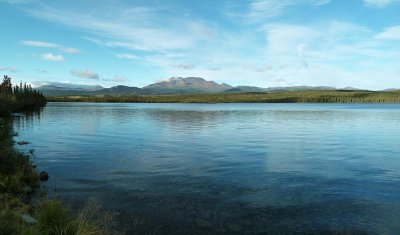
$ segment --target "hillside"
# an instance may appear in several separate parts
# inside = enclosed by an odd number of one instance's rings
[[[222,92],[233,87],[225,83],[219,84],[213,81],[208,81],[202,78],[198,77],[192,77],[182,78],[180,77],[176,78],[174,77],[167,80],[158,82],[144,87],[142,88],[145,90],[151,91],[151,93],[156,93],[160,94],[165,93],[193,93],[197,92],[201,93],[216,92]]]
[[[234,87],[228,84],[222,83],[220,84],[213,81],[209,81],[199,77],[188,77],[184,78],[178,77],[174,77],[167,80],[162,81],[145,86],[143,88],[120,85],[109,88],[104,88],[98,85],[89,86],[91,85],[67,84],[59,83],[50,85],[46,85],[36,88],[46,96],[67,96],[76,95],[85,96],[108,95],[112,96],[117,95],[149,95],[178,94],[182,95],[187,94],[194,94],[225,93],[270,93],[294,91],[333,91],[337,90],[346,91],[361,91],[360,89],[349,87],[338,89],[333,87],[323,86],[301,86],[279,87],[274,87],[264,88],[253,86],[238,86]]]

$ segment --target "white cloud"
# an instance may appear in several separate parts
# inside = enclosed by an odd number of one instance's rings
[[[82,52],[78,49],[70,47],[64,47],[60,48],[60,50],[66,52],[66,53],[75,54],[81,53]]]
[[[391,47],[389,52],[379,41],[374,40],[374,32],[363,26],[347,22],[331,21],[306,25],[302,24],[290,24],[276,23],[264,25],[259,32],[265,34],[265,44],[254,44],[245,37],[231,37],[222,44],[211,48],[197,49],[189,52],[171,53],[156,55],[150,55],[142,57],[142,62],[156,66],[165,77],[182,76],[199,76],[211,80],[237,85],[242,84],[260,86],[319,85],[343,87],[350,86],[371,89],[375,88],[372,82],[364,80],[368,78],[375,83],[376,88],[383,84],[395,87],[396,82],[393,70],[398,64],[394,63],[400,58],[400,46]],[[385,78],[379,77],[375,71],[385,70]],[[197,65],[189,70],[185,65]],[[241,53],[243,46],[249,54]],[[385,82],[375,82],[384,78]]]
[[[313,29],[315,28],[300,25],[280,24],[271,24],[264,27],[266,33],[266,37],[268,44],[268,49],[267,47],[269,53],[278,53],[287,52],[291,53],[293,52],[296,56],[296,50],[300,44],[306,44],[310,41],[315,39],[319,34],[318,30]]]
[[[353,86],[364,88],[400,85],[398,78],[400,51],[400,46],[387,40],[398,40],[398,27],[391,27],[380,33],[375,32],[364,26],[353,23],[330,20],[336,16],[328,15],[323,17],[317,16],[314,23],[299,18],[305,12],[298,12],[328,4],[329,0],[248,0],[234,2],[242,7],[235,8],[239,21],[223,18],[232,22],[225,22],[221,25],[216,21],[202,19],[193,12],[190,17],[180,14],[179,9],[172,10],[161,4],[151,7],[126,6],[122,1],[105,2],[91,6],[92,10],[88,12],[83,9],[43,2],[39,5],[30,5],[24,9],[30,15],[42,20],[71,28],[85,39],[104,47],[117,58],[134,60],[135,65],[142,66],[138,71],[137,82],[146,84],[149,77],[198,76],[219,82],[225,82],[234,85],[242,84],[262,86],[313,85],[342,86]],[[88,83],[97,80],[108,82],[123,82],[126,77],[117,77],[106,79],[100,79],[99,75],[89,70],[75,70],[73,75],[82,78],[86,78]],[[385,6],[395,1],[384,1],[364,1],[371,6]],[[290,17],[291,12],[296,13],[294,18]],[[279,16],[286,16],[283,22]],[[68,47],[60,46],[57,50]]]
[[[366,46],[364,42],[368,40],[373,34],[365,27],[354,24],[335,21],[329,23],[310,25],[309,26],[289,24],[267,24],[262,28],[265,30],[267,43],[266,52],[269,58],[274,58],[274,61],[287,61],[304,63],[304,59],[318,60],[322,60],[326,62],[331,62],[345,59],[349,60],[355,57],[354,52],[344,51],[343,48],[359,48],[363,47],[363,50],[372,48]]]
[[[391,4],[400,2],[399,0],[364,0],[364,3],[368,6],[373,7],[377,7],[382,8],[380,7],[385,7]]]
[[[55,43],[42,41],[25,40],[20,42],[22,43],[20,44],[27,46],[37,47],[50,48],[56,48],[64,52],[72,54],[76,54],[81,52],[81,51],[75,48],[71,47],[65,47],[59,44]]]
[[[31,83],[33,87],[38,88],[36,87],[48,86],[48,85],[52,86],[63,87],[73,89],[78,89],[82,88],[89,89],[97,89],[102,88],[98,85],[94,85],[74,84],[67,80],[67,81],[58,82],[48,81],[34,81]]]
[[[27,46],[40,47],[51,48],[55,48],[60,47],[60,45],[55,43],[41,41],[37,41],[25,40],[26,41],[21,41],[21,44]]]
[[[44,4],[33,6],[25,9],[27,13],[37,18],[64,25],[69,26],[87,33],[90,37],[84,37],[100,45],[108,47],[119,47],[134,50],[138,50],[155,53],[160,53],[173,50],[177,50],[193,48],[198,42],[210,40],[216,36],[216,30],[211,26],[201,21],[187,20],[183,21],[177,18],[171,17],[167,17],[166,14],[171,14],[163,9],[159,9],[147,7],[128,7],[119,3],[105,5],[99,6],[89,14],[83,10],[49,6]],[[118,18],[114,13],[118,11]]]
[[[130,81],[127,77],[123,76],[116,76],[112,79],[110,80],[113,82],[128,82]]]
[[[117,58],[124,59],[141,59],[140,57],[133,54],[125,53],[121,53],[123,54],[114,54]]]
[[[43,54],[42,57],[43,60],[55,61],[59,62],[60,61],[64,61],[64,59],[63,55],[58,55],[51,53],[45,53],[47,54]]]
[[[389,40],[395,40],[400,41],[400,26],[392,26],[394,27],[389,27],[387,28],[382,32],[375,36],[376,39]]]
[[[48,73],[48,70],[40,69],[35,69],[36,72],[40,74],[44,74]]]
[[[182,69],[189,70],[194,69],[196,66],[193,64],[178,64],[177,67]]]
[[[274,17],[284,14],[286,10],[292,7],[297,6],[319,6],[327,4],[331,1],[329,0],[253,0],[250,4],[249,12],[246,17],[250,20],[257,20]]]
[[[131,80],[125,76],[121,76],[117,75],[110,79],[106,78],[102,78],[101,81],[116,83],[123,83],[128,82]]]
[[[83,79],[87,79],[98,80],[100,79],[98,74],[88,69],[84,70],[72,70],[70,71],[73,76]]]
[[[13,67],[1,66],[0,67],[0,71],[10,72],[13,73],[17,72],[17,69]]]
[[[193,21],[189,21],[188,25],[188,29],[192,32],[197,36],[207,40],[211,41],[216,39],[218,34],[216,30],[212,27],[204,23]]]

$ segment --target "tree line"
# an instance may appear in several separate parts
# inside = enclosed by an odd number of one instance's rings
[[[323,90],[321,91],[295,91],[281,92],[259,93],[228,93],[206,94],[191,94],[169,95],[117,95],[113,96],[107,95],[85,96],[59,96],[47,97],[48,101],[65,102],[112,102],[135,103],[400,103],[400,91],[357,91]]]
[[[42,93],[32,88],[30,84],[22,83],[22,82],[18,85],[13,85],[9,76],[5,75],[4,74],[3,81],[0,85],[0,116],[6,116],[13,112],[19,112],[27,110],[30,110],[44,106],[46,103],[46,99]]]

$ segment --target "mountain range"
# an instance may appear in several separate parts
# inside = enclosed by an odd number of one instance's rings
[[[62,83],[49,83],[35,88],[47,96],[85,95],[146,95],[169,94],[182,94],[205,93],[215,93],[228,92],[232,93],[245,92],[256,92],[260,93],[265,92],[304,91],[305,90],[360,90],[360,89],[349,87],[338,89],[326,86],[302,86],[280,87],[276,87],[264,88],[252,86],[238,86],[234,87],[224,83],[220,84],[213,81],[208,81],[199,77],[188,77],[184,78],[180,77],[174,77],[169,79],[151,84],[142,88],[136,87],[132,87],[120,85],[107,88],[97,85],[93,86]]]

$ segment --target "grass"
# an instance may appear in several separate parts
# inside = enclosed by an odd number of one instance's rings
[[[107,96],[103,95],[91,96],[50,96],[46,99],[51,102],[112,102],[139,103],[400,103],[400,91],[339,91],[327,90],[325,91],[294,91],[286,92],[264,93],[228,93],[206,94],[165,95],[125,95]]]

